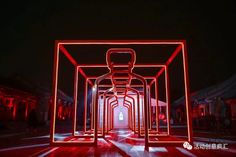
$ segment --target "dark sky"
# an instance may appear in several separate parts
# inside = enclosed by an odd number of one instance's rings
[[[27,1],[7,1],[8,4],[1,4],[1,40],[0,63],[0,76],[8,77],[17,74],[33,82],[39,83],[43,85],[51,85],[52,80],[51,78],[52,74],[54,41],[64,39],[186,39],[188,43],[191,91],[194,91],[222,81],[228,78],[236,72],[235,67],[235,55],[236,49],[235,45],[236,29],[236,7],[233,1],[208,2],[204,1],[202,2],[190,0],[173,2],[165,0],[161,1],[147,1],[139,2],[135,1],[129,2],[121,1],[104,3],[99,1],[95,2],[63,1],[58,0],[54,2],[48,1]]]

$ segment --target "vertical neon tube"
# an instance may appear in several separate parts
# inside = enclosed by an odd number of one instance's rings
[[[88,131],[87,130],[87,98],[88,86],[87,88],[88,84],[88,80],[86,78],[85,83],[85,89],[84,93],[85,91],[84,96],[84,132]]]
[[[191,144],[193,142],[192,137],[192,118],[190,97],[189,79],[188,68],[188,60],[187,53],[186,42],[185,42],[181,44],[182,46],[183,63],[184,73],[184,77],[185,93],[186,109],[187,119],[188,135],[188,140]]]
[[[159,132],[159,104],[158,89],[158,81],[156,77],[155,82],[155,90],[156,104],[156,131]]]
[[[74,102],[73,117],[73,125],[72,123],[73,127],[72,125],[73,129],[73,134],[75,137],[77,122],[77,105],[78,97],[77,99],[78,91],[78,68],[76,65],[75,69],[74,82]]]
[[[165,79],[166,93],[166,108],[167,122],[167,134],[170,135],[170,93],[169,89],[170,91],[169,84],[169,79],[168,72],[168,68],[169,67],[165,66]]]
[[[55,126],[56,114],[56,109],[57,97],[58,76],[59,59],[59,45],[56,41],[55,45],[54,54],[54,60],[53,77],[53,88],[52,95],[53,93],[52,98],[52,112],[51,116],[50,131],[50,142],[51,144],[54,143]]]
[[[105,137],[105,129],[106,125],[105,127],[106,121],[105,123],[106,111],[106,94],[103,95],[103,101],[104,99],[103,103],[104,101],[103,106],[103,121],[102,132],[102,136]]]

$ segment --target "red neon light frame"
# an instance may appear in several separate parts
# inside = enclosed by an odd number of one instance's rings
[[[159,40],[137,40],[107,41],[102,40],[98,41],[90,40],[86,41],[76,40],[78,41],[65,40],[61,41],[56,41],[55,47],[53,81],[53,95],[52,116],[50,136],[50,140],[51,144],[67,144],[71,145],[72,142],[65,141],[54,141],[55,125],[55,116],[57,97],[58,74],[59,52],[59,48],[64,54],[76,68],[76,73],[78,74],[78,71],[86,79],[90,79],[83,71],[76,62],[69,54],[63,46],[64,45],[93,45],[97,44],[99,45],[103,44],[110,45],[130,45],[134,44],[143,45],[158,45],[162,44],[167,45],[178,45],[177,49],[176,49],[163,68],[159,72],[154,80],[148,85],[152,85],[159,76],[165,71],[166,85],[166,92],[168,108],[169,108],[169,100],[168,102],[169,94],[169,85],[168,66],[181,50],[183,59],[184,79],[185,92],[186,108],[187,119],[188,133],[188,141],[192,143],[192,131],[191,112],[190,97],[188,73],[188,64],[187,57],[186,42],[183,40],[161,41]],[[161,142],[155,142],[151,141],[151,143],[146,136],[145,138],[145,148],[148,148],[150,146],[155,146],[155,144],[159,144]],[[73,144],[96,144],[97,140],[97,136],[96,133],[94,135],[94,141],[90,142],[79,142],[77,141],[72,143]],[[75,88],[77,88],[78,80],[78,75],[75,78]],[[162,143],[177,143],[179,142],[172,141],[166,142],[168,141],[162,141]],[[74,114],[76,116],[76,109],[77,104],[75,101]],[[96,122],[96,113],[95,111],[94,119]],[[88,81],[91,86],[94,84],[90,81]],[[75,92],[74,97],[77,97],[77,92]],[[170,129],[167,133],[170,134]],[[96,132],[96,124],[95,127],[95,132]],[[96,111],[96,106],[94,110]],[[168,114],[167,118],[169,116],[169,112]],[[74,126],[75,129],[75,123]]]

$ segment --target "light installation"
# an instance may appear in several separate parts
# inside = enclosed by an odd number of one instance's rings
[[[63,40],[61,41],[56,41],[54,55],[53,91],[52,116],[51,120],[50,143],[55,146],[64,146],[87,145],[92,146],[97,145],[98,137],[105,137],[105,135],[114,128],[114,118],[119,118],[120,121],[124,118],[121,111],[119,117],[114,117],[114,109],[119,106],[119,101],[122,100],[123,107],[127,108],[128,114],[128,127],[141,138],[145,138],[145,148],[147,151],[149,147],[168,145],[181,145],[187,141],[192,144],[192,125],[189,84],[188,67],[186,44],[184,40],[171,41],[149,40],[123,40],[119,41],[113,40],[105,41],[101,40],[97,41],[90,40],[86,41],[82,40]],[[55,137],[56,113],[57,109],[57,100],[59,61],[60,63],[59,56],[62,54],[68,59],[75,69],[74,80],[74,100],[72,130],[72,137],[77,137],[79,140],[56,140]],[[182,54],[185,102],[187,122],[187,139],[169,140],[155,140],[159,137],[166,136],[174,136],[171,131],[170,118],[170,99],[169,66],[178,54]],[[111,47],[106,50],[106,64],[80,64],[75,60],[66,48],[67,45],[87,45],[85,46],[103,45]],[[134,45],[144,46],[151,45],[156,45],[175,46],[175,50],[164,63],[140,64],[136,63],[136,54],[135,50],[131,48],[126,48]],[[159,120],[160,113],[158,107],[158,79],[163,75],[165,79],[165,93],[167,130],[166,134],[160,131]],[[78,133],[77,129],[78,103],[78,84],[79,80],[78,77],[79,73],[85,79],[84,90],[84,104],[83,108],[84,118],[84,129]],[[153,76],[143,76],[134,72],[134,68],[149,68],[149,67],[161,69]],[[104,68],[109,70],[109,72],[99,76],[89,76],[84,72],[84,68],[88,68],[92,69],[99,68]],[[130,60],[124,64],[116,64],[111,59],[113,54],[126,55],[130,55]],[[155,126],[150,122],[153,117],[151,113],[152,109],[151,104],[151,89],[153,86],[155,90],[154,93],[156,99],[155,116]],[[88,90],[92,90],[92,102],[88,104]],[[90,117],[91,121],[89,127],[87,125],[87,117]],[[142,83],[136,84],[132,83],[132,80],[137,80]],[[110,80],[111,83],[103,84],[104,80]],[[90,108],[89,115],[88,114],[88,105]]]

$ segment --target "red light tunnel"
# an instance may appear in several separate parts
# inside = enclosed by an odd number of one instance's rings
[[[116,41],[112,40],[106,41],[101,40],[95,41],[74,40],[70,41],[56,41],[55,46],[55,51],[53,81],[53,96],[51,126],[50,141],[52,145],[89,145],[93,146],[97,144],[98,137],[104,137],[112,130],[118,128],[124,128],[132,130],[140,138],[144,138],[146,151],[150,146],[171,145],[177,145],[182,144],[186,141],[192,143],[192,131],[191,112],[189,89],[188,66],[186,46],[186,42],[181,40],[173,41],[145,40],[126,40]],[[57,99],[59,74],[60,55],[64,56],[68,59],[75,69],[74,78],[74,101],[71,136],[78,137],[78,140],[59,140],[55,138],[55,131],[56,125],[61,125],[56,123],[56,115],[58,103]],[[177,56],[181,56],[183,72],[183,84],[185,99],[187,130],[188,139],[172,140],[156,140],[156,137],[165,136],[175,136],[171,129],[171,119],[170,82],[169,67]],[[80,64],[78,60],[71,54],[69,50],[76,46],[81,47],[101,47],[105,49],[102,53],[104,64]],[[139,54],[135,47],[141,47],[138,49],[154,46],[163,48],[171,47],[173,50],[170,56],[164,61],[158,62],[158,56],[156,62],[147,60],[143,63],[140,63]],[[78,91],[81,91],[77,84],[81,84],[78,78],[79,74],[84,80],[84,104],[78,107],[80,100],[78,100]],[[163,85],[166,89],[161,93],[165,95],[165,99],[161,101],[159,99],[160,94],[158,81],[160,77],[164,78]],[[78,111],[77,110],[83,108],[83,128],[79,130],[77,122],[80,117]],[[95,71],[99,68],[107,71],[100,75],[88,75],[87,70]],[[166,124],[166,132],[160,130],[160,122],[165,118]],[[119,60],[123,63],[118,63],[113,59],[119,56],[124,56],[129,59]],[[149,70],[156,73],[150,75],[138,73],[137,71],[144,72]],[[154,59],[152,55],[148,57]],[[144,55],[149,56],[148,52]],[[90,58],[89,53],[86,57]],[[163,105],[166,110],[163,111]],[[87,94],[92,91],[92,94]]]

